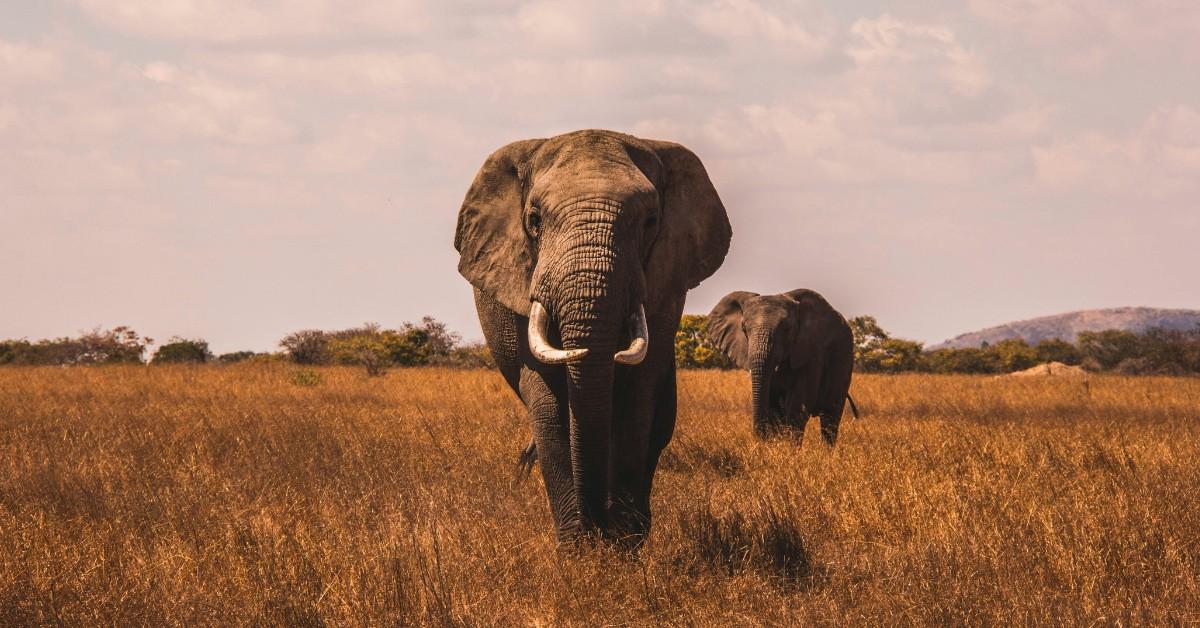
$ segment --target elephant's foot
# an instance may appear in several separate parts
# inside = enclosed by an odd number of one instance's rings
[[[767,440],[776,438],[793,440],[798,443],[802,442],[808,421],[808,417],[796,418],[785,418],[779,415],[766,422],[755,424],[755,435],[761,440]]]
[[[821,434],[824,441],[829,447],[834,447],[838,436],[840,424],[840,419],[836,419],[829,415],[822,415],[820,418]]]
[[[610,502],[606,516],[606,520],[603,525],[583,525],[574,520],[557,530],[559,550],[584,553],[603,547],[608,548],[628,557],[636,557],[649,534],[650,520],[648,509],[643,510],[627,501]]]
[[[604,532],[605,538],[621,548],[635,553],[644,542],[649,532],[650,526],[650,516],[648,504],[638,504],[636,499],[615,499],[609,503],[608,514],[608,526]]]

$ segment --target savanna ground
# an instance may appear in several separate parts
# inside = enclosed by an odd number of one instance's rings
[[[429,369],[395,370],[378,379],[341,367],[302,372],[290,365],[0,369],[0,624],[336,624],[531,625],[1018,624],[1176,624],[1200,620],[1200,379],[1092,377],[1089,381],[948,376],[859,376],[852,388],[864,418],[845,421],[837,449],[826,451],[812,422],[805,442],[755,442],[749,433],[747,375],[736,372],[682,372],[678,429],[655,478],[653,538],[636,561],[605,550],[557,551],[539,476],[514,482],[514,461],[529,432],[521,410],[496,373]]]

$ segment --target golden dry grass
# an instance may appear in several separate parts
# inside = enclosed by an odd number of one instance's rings
[[[688,372],[681,374],[679,426],[656,479],[654,535],[638,561],[598,549],[578,554],[556,550],[539,477],[513,482],[514,459],[529,433],[521,410],[496,373],[401,369],[371,380],[357,370],[321,369],[316,385],[298,385],[294,366],[0,369],[0,623],[168,624],[763,625],[794,624],[1155,624],[1200,622],[1200,379],[1097,377],[1089,381],[911,376],[859,376],[853,390],[865,418],[846,421],[837,450],[826,451],[811,425],[805,443],[756,443],[748,433],[746,376],[740,373]]]

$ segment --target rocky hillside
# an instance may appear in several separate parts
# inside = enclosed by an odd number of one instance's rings
[[[1079,332],[1118,329],[1141,332],[1151,328],[1192,329],[1200,324],[1200,310],[1147,308],[1142,306],[1078,311],[1014,322],[960,335],[930,349],[978,347],[984,342],[993,343],[1006,339],[1021,338],[1033,345],[1044,339],[1057,338],[1073,342]]]

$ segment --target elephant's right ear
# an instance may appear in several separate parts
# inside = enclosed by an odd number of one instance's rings
[[[512,311],[528,316],[530,309],[529,292],[533,263],[523,226],[523,182],[530,156],[546,140],[536,139],[510,143],[491,154],[480,169],[466,195],[459,211],[454,245],[460,256],[458,270],[473,286],[493,297]]]
[[[743,314],[743,304],[750,299],[759,295],[751,292],[737,291],[725,296],[710,312],[707,323],[707,333],[709,340],[740,368],[748,368],[748,357],[747,353],[748,341],[742,328]]]

